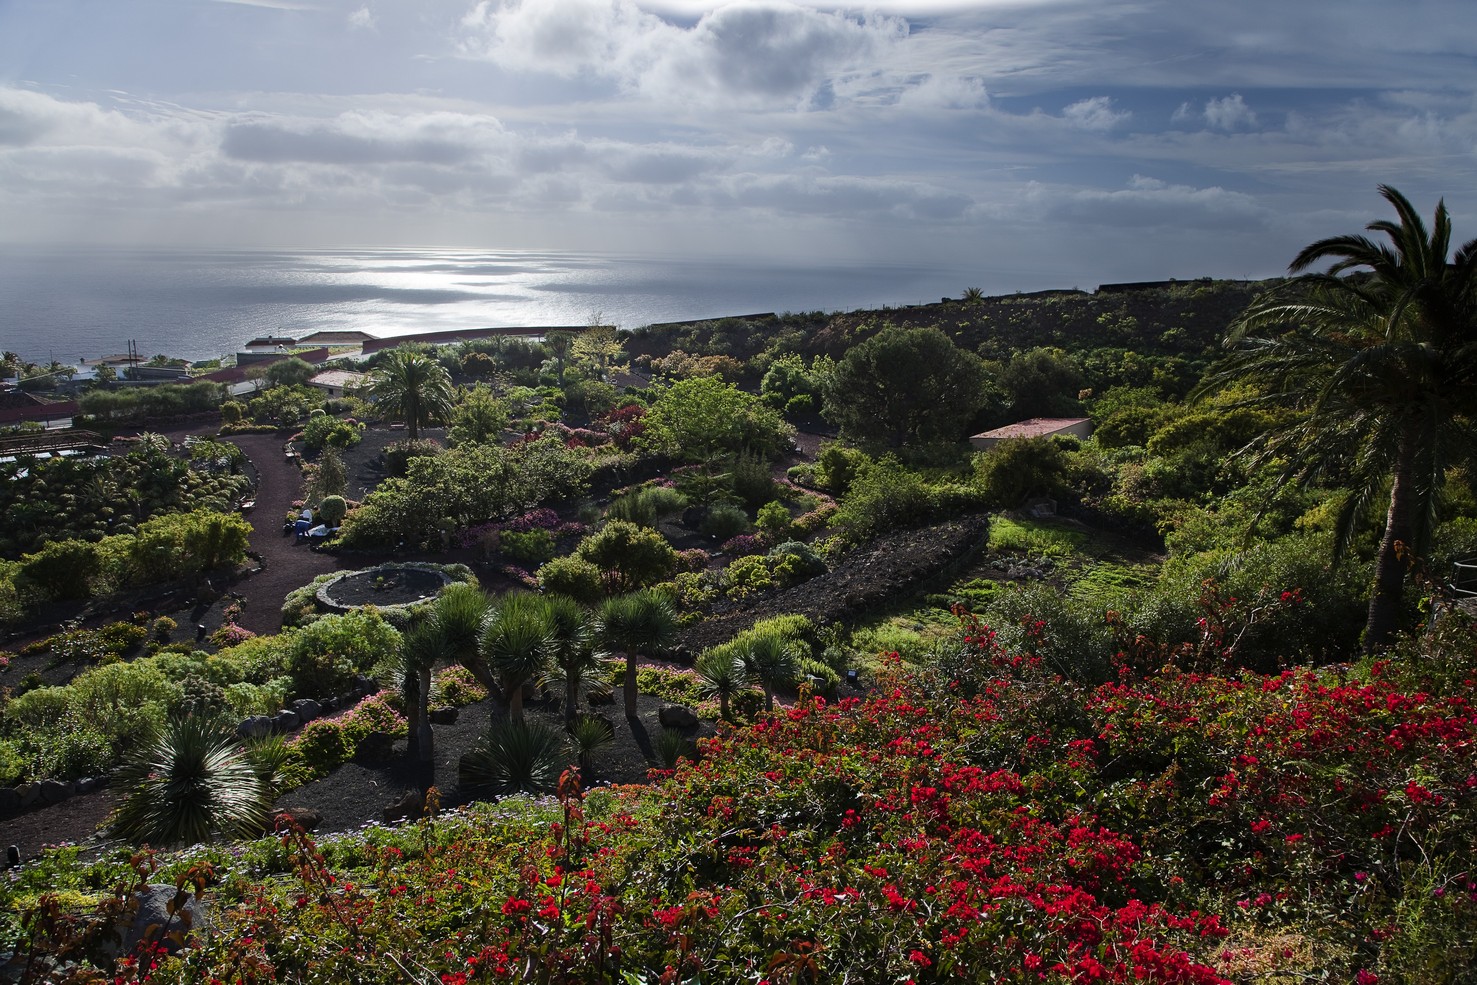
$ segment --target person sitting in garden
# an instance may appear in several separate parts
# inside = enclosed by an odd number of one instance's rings
[[[295,542],[300,543],[304,540],[308,532],[313,525],[313,515],[310,509],[304,507],[299,517],[294,524]]]

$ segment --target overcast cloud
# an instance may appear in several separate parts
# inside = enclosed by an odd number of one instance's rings
[[[1383,216],[1375,185],[1395,184],[1427,212],[1444,195],[1463,238],[1477,236],[1477,16],[1470,0],[1241,0],[1008,0],[843,6],[774,0],[722,4],[628,0],[7,0],[0,8],[0,239],[7,241],[287,247],[422,246],[789,254],[880,260],[980,257],[980,264],[1060,272],[1063,285],[1126,277],[1277,274],[1301,245]]]

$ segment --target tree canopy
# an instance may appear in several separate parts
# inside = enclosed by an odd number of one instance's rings
[[[974,354],[958,349],[939,329],[887,327],[849,349],[828,371],[822,373],[823,417],[840,427],[845,437],[873,453],[910,448],[921,451],[929,446],[960,441],[969,433],[978,412],[992,400],[994,389],[983,362]]]

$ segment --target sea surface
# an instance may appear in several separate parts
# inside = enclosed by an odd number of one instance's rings
[[[235,352],[249,339],[266,334],[300,337],[316,330],[358,330],[381,336],[483,327],[612,324],[629,329],[655,323],[766,312],[843,311],[934,302],[976,285],[994,293],[975,268],[919,264],[856,264],[514,251],[392,250],[316,251],[163,251],[0,247],[0,347],[37,362],[56,360],[74,365],[84,358],[126,352],[130,340],[145,359],[157,353],[199,361]]]

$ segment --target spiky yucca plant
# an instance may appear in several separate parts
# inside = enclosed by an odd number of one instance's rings
[[[614,741],[613,727],[610,723],[601,718],[590,715],[584,715],[577,718],[569,730],[570,743],[577,757],[581,773],[587,779],[593,775],[593,766],[594,752]]]
[[[563,734],[541,724],[505,720],[495,722],[475,749],[463,758],[459,774],[460,782],[465,786],[485,789],[498,794],[541,794],[553,792],[557,788],[559,777],[570,762]]]
[[[259,834],[266,825],[270,804],[270,790],[234,735],[218,718],[203,716],[174,716],[126,762],[118,777],[118,786],[127,793],[111,820],[114,831],[127,840],[159,846],[199,843],[217,837],[245,837]]]

